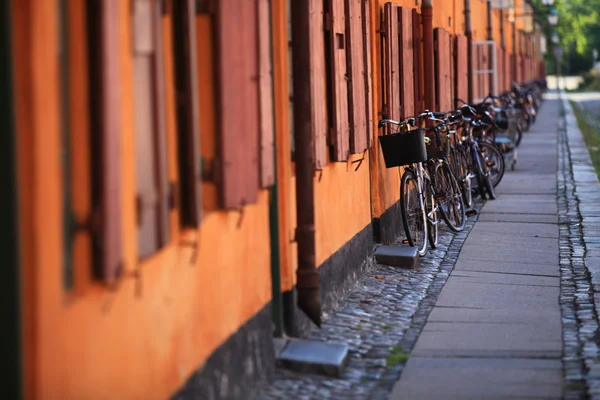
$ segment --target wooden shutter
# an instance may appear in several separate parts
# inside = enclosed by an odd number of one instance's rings
[[[332,116],[333,128],[332,132],[333,154],[334,161],[346,161],[349,153],[348,97],[346,44],[345,31],[346,24],[345,18],[344,0],[329,0],[329,10],[331,23],[330,36],[330,52],[332,84]]]
[[[366,98],[365,73],[365,63],[366,55],[363,40],[363,0],[346,0],[346,6],[348,11],[346,19],[347,48],[348,82],[348,94],[349,106],[348,110],[349,118],[350,148],[350,153],[362,153],[367,147],[367,140],[366,123],[367,115],[365,111]]]
[[[164,111],[164,83],[160,10],[160,2],[156,0],[133,0],[133,7],[134,90],[136,147],[137,196],[138,218],[138,242],[139,256],[143,258],[150,255],[167,242],[169,236],[168,215],[168,187],[166,165],[166,133]]]
[[[441,28],[437,28],[434,30],[435,40],[435,56],[436,72],[435,76],[436,82],[436,107],[437,111],[447,111],[452,107],[451,96],[450,63],[449,33]]]
[[[467,52],[468,48],[468,40],[466,36],[457,36],[456,41],[456,47],[455,88],[456,98],[464,101],[468,101],[468,56]],[[460,104],[457,99],[454,104],[457,108]]]
[[[309,76],[310,82],[306,83],[311,86],[311,119],[313,131],[314,145],[314,159],[316,169],[322,169],[327,163],[327,154],[328,130],[327,113],[326,73],[325,52],[324,17],[323,0],[309,0],[310,14],[309,38],[311,51]]]
[[[365,55],[364,60],[365,67],[364,68],[366,76],[365,81],[366,124],[367,146],[370,148],[373,142],[373,132],[374,128],[373,123],[373,104],[372,81],[371,50],[370,17],[370,9],[369,0],[362,0],[363,18],[363,25],[362,30]]]
[[[260,187],[265,188],[271,186],[275,181],[275,166],[274,151],[275,147],[273,109],[274,111],[273,98],[273,86],[271,44],[271,24],[269,0],[258,0],[258,22],[259,70],[260,121]]]
[[[407,7],[399,7],[400,17],[400,61],[401,69],[402,117],[405,118],[415,115],[414,104],[414,97],[415,93],[414,82],[414,56],[413,49],[414,45],[413,40],[413,20],[412,9]]]
[[[102,3],[100,17],[102,21],[101,30],[101,86],[100,90],[101,96],[100,104],[101,112],[101,158],[100,163],[102,182],[101,199],[101,225],[99,239],[102,256],[101,276],[108,284],[113,283],[121,271],[122,263],[121,202],[120,121],[120,81],[119,22],[121,18],[119,14],[119,0],[107,0]]]
[[[201,216],[201,192],[199,118],[199,104],[195,14],[195,0],[186,0],[184,1],[175,1],[173,5],[175,18],[174,25],[173,45],[176,50],[175,55],[176,74],[175,78],[177,94],[178,139],[180,168],[179,172],[181,189],[181,221],[184,226],[198,227]]]
[[[233,209],[256,202],[258,195],[259,173],[259,108],[258,67],[257,0],[246,0],[241,2],[236,0],[221,0],[216,2],[217,50],[218,54],[217,71],[219,88],[218,93],[218,115],[220,174],[220,198],[223,209]]]
[[[512,73],[511,68],[511,57],[512,55],[507,51],[505,51],[504,58],[504,67],[505,71],[504,78],[504,86],[503,90],[506,91],[510,90]]]
[[[414,96],[415,106],[415,113],[419,113],[423,111],[424,91],[423,85],[422,52],[421,29],[421,18],[416,9],[412,9],[413,29],[413,55],[414,59],[413,63],[414,67],[414,88],[415,92]]]
[[[386,110],[387,118],[398,120],[401,118],[400,80],[399,51],[398,11],[398,7],[394,4],[387,2],[384,6],[385,45],[385,58]]]
[[[489,45],[482,45],[481,48],[481,69],[486,71],[490,69],[490,57]],[[480,74],[481,78],[482,91],[481,96],[482,99],[488,95],[490,91],[489,79],[489,74],[487,73]]]
[[[472,88],[473,96],[473,101],[479,97],[480,84],[479,75],[474,72],[480,69],[480,53],[479,51],[480,47],[472,44],[472,64],[471,68],[472,80],[473,90]],[[469,98],[464,100],[469,101]]]

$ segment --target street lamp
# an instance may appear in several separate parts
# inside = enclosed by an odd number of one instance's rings
[[[559,44],[559,37],[557,33],[555,32],[553,32],[551,38],[552,43],[555,44]]]
[[[548,16],[548,21],[551,26],[556,26],[558,23],[558,11],[557,13],[556,9],[552,8],[549,13]]]
[[[542,3],[542,4],[546,6],[550,6],[554,5],[554,0],[543,0]]]

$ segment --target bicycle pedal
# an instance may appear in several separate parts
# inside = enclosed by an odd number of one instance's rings
[[[495,161],[488,161],[487,164],[488,167],[492,167],[496,165]]]
[[[466,216],[468,217],[472,217],[477,215],[478,214],[476,210],[472,209],[474,210],[467,210],[466,212]]]
[[[403,239],[402,242],[404,244],[409,244],[409,240],[407,239]]]

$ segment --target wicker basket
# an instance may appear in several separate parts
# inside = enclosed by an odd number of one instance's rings
[[[417,129],[406,132],[395,133],[378,137],[383,153],[386,168],[391,168],[425,161],[428,159],[424,136],[424,129]]]
[[[431,131],[425,135],[431,139],[426,146],[427,154],[427,159],[442,158],[448,156],[450,152],[450,144],[449,139],[447,135],[438,134],[439,140],[435,138],[436,136],[435,132]]]

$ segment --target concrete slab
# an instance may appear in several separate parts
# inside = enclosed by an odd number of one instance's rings
[[[411,399],[470,399],[531,398],[558,399],[562,397],[562,385],[556,383],[561,381],[562,366],[559,360],[499,359],[424,358],[416,357],[409,360],[403,374],[403,379],[395,386],[390,399],[394,400]]]
[[[472,323],[460,322],[428,322],[422,332],[411,355],[423,357],[432,356],[443,357],[492,357],[557,358],[561,357],[562,351],[562,340],[560,324],[548,324],[493,323],[481,322]]]
[[[504,212],[490,212],[489,210],[485,210],[487,211],[480,216],[479,221],[498,222],[496,221],[505,222],[532,223],[551,223],[556,224],[558,221],[558,217],[556,213],[552,214],[536,214],[526,213]]]
[[[510,274],[492,273],[473,271],[454,271],[449,279],[448,282],[466,282],[471,283],[494,284],[529,286],[541,286],[560,287],[560,281],[559,277],[534,276]]]
[[[545,237],[558,238],[558,227],[547,224],[530,223],[526,224],[515,223],[507,222],[503,223],[482,221],[477,223],[473,229],[471,234],[487,233],[504,234],[513,236],[534,237]]]
[[[555,266],[558,268],[558,258],[556,253],[527,249],[526,251],[517,251],[511,252],[509,248],[505,247],[499,248],[489,247],[482,251],[481,246],[464,246],[460,254],[461,259],[465,259],[487,261],[495,261],[502,260],[509,263],[541,264]]]
[[[516,263],[517,262],[497,261],[467,260],[459,258],[453,273],[460,273],[460,271],[473,271],[495,273],[511,274],[528,275],[545,276],[560,277],[560,272],[558,267],[553,265]]]
[[[324,374],[329,376],[340,377],[346,364],[348,356],[349,346],[344,343],[329,343],[307,340],[298,340],[294,339],[288,341],[287,345],[279,353],[278,360],[284,367],[298,371]]]
[[[537,324],[546,324],[553,320],[552,325],[560,327],[560,319],[561,315],[559,310],[544,308],[537,309],[535,315],[531,309],[510,309],[502,308],[496,309],[470,308],[435,306],[428,317],[428,322],[466,322],[475,323],[479,322],[500,323]]]
[[[513,308],[517,310],[530,308],[532,312],[540,308],[549,307],[558,307],[559,288],[551,286],[522,286],[505,284],[505,285],[485,283],[477,283],[461,281],[454,279],[451,280],[452,275],[441,292],[438,298],[436,305],[456,307],[475,308],[496,309]]]
[[[404,246],[381,245],[376,247],[373,254],[375,261],[379,264],[393,266],[403,268],[413,269],[417,266],[418,256],[418,252],[416,247]]]

